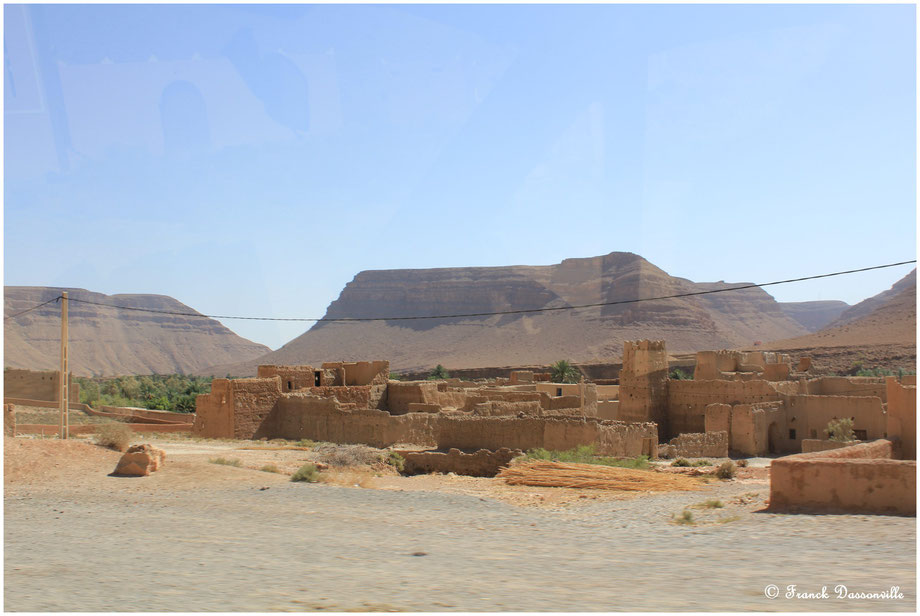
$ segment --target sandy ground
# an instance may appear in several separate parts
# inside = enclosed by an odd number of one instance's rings
[[[5,609],[12,611],[362,611],[661,610],[914,611],[916,519],[880,516],[777,515],[761,512],[768,492],[763,461],[758,461],[732,481],[701,484],[699,491],[650,494],[505,486],[501,480],[442,475],[401,477],[383,467],[329,472],[330,484],[291,483],[286,475],[255,470],[271,463],[289,472],[314,455],[305,449],[264,449],[266,443],[175,439],[150,441],[168,451],[164,469],[146,478],[109,477],[120,454],[77,440],[5,438]],[[827,585],[830,599],[767,599],[763,591],[768,584],[797,584],[800,591],[818,592]],[[899,585],[903,600],[834,599],[835,584],[846,584],[851,592],[881,591]],[[210,463],[215,457],[240,459],[241,468]],[[694,524],[675,524],[684,510],[690,511]],[[703,503],[718,500],[724,507],[708,509]]]

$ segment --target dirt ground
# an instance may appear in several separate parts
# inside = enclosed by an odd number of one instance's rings
[[[501,480],[444,475],[402,477],[385,465],[355,469],[330,469],[323,484],[290,483],[288,475],[257,470],[271,464],[288,474],[317,456],[313,450],[260,442],[198,440],[173,436],[143,439],[167,451],[165,467],[146,478],[109,477],[120,454],[79,439],[4,439],[5,536],[5,609],[12,611],[501,611],[746,610],[791,611],[913,611],[916,603],[915,517],[782,515],[762,512],[769,489],[765,461],[755,461],[732,481],[700,481],[699,490],[658,494],[509,486]],[[851,592],[881,591],[899,585],[904,599],[767,599],[763,589],[770,583],[810,591],[845,583]],[[240,461],[240,467],[211,463],[217,458]]]

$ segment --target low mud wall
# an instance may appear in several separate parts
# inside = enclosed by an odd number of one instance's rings
[[[60,408],[60,403],[55,401],[43,400],[26,398],[10,397],[4,396],[4,403],[26,406],[31,406],[39,408],[49,408],[56,409]],[[74,410],[81,410],[92,413],[95,411],[86,404],[75,402],[69,402],[68,408]]]
[[[770,510],[792,512],[801,511],[867,513],[903,515],[916,515],[916,461],[892,460],[893,446],[889,440],[880,440],[827,451],[793,455],[774,460],[770,467]]]
[[[294,440],[307,439],[340,443],[353,443],[379,447],[387,447],[400,443],[431,446],[435,444],[434,431],[439,419],[435,413],[409,413],[394,416],[384,411],[373,409],[339,409],[334,399],[292,394],[279,399],[271,411],[255,432],[254,438],[282,438]]]
[[[807,453],[827,451],[860,444],[861,441],[845,442],[815,439],[802,439],[802,453]]]
[[[174,433],[191,432],[191,424],[129,424],[130,429],[136,433]],[[57,436],[60,432],[60,426],[47,424],[17,424],[16,429],[16,434],[32,434],[48,436]],[[71,425],[68,433],[72,435],[87,434],[95,434],[101,426],[112,424],[83,424],[79,425]]]
[[[629,423],[600,421],[593,419],[569,419],[522,417],[441,417],[438,422],[436,433],[437,446],[442,449],[456,448],[469,451],[483,449],[497,450],[503,447],[525,451],[530,449],[541,448],[558,451],[571,449],[580,445],[595,445],[597,453],[604,455],[627,457],[646,455],[657,458],[657,426],[653,423]]]
[[[445,452],[428,451],[424,452],[400,451],[405,461],[404,474],[446,473],[451,472],[456,474],[479,477],[493,477],[513,459],[523,453],[519,450],[504,448],[494,451],[482,449],[474,453],[464,453],[455,448]]]
[[[714,457],[719,458],[728,457],[729,441],[728,431],[716,431],[703,433],[688,433],[682,434],[670,440],[668,444],[661,447],[660,451],[663,451],[663,457],[674,458],[681,457],[704,458]]]

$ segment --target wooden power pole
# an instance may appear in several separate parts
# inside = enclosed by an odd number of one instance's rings
[[[68,294],[65,290],[62,295],[61,330],[61,353],[60,376],[59,380],[60,386],[61,421],[60,438],[65,439],[69,438],[69,380],[68,317]]]

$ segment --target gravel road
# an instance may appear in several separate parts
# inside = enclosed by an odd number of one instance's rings
[[[112,479],[104,490],[6,486],[4,609],[11,611],[388,611],[739,611],[914,611],[916,604],[916,519],[884,516],[781,515],[752,512],[762,505],[763,487],[752,505],[734,504],[718,510],[691,509],[703,525],[674,525],[672,515],[712,497],[735,503],[752,488],[734,481],[703,492],[683,492],[621,500],[589,501],[557,511],[517,506],[465,494],[349,488],[319,484],[295,484],[264,472],[264,486],[251,481],[190,489],[121,488],[150,479]],[[797,585],[800,592],[819,592],[828,585],[829,599],[766,599],[764,589],[768,584]],[[879,592],[899,585],[903,600],[834,599],[833,587],[844,583],[851,592]]]

